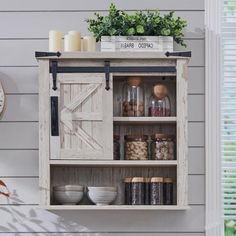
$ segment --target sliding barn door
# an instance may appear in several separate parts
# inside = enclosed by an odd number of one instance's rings
[[[113,132],[112,87],[108,92],[105,88],[105,76],[102,72],[101,74],[89,73],[82,74],[58,74],[57,90],[51,90],[51,136],[50,140],[51,154],[51,159],[98,159],[102,160],[113,159]],[[55,108],[58,101],[58,128],[56,118],[57,116],[57,111]]]

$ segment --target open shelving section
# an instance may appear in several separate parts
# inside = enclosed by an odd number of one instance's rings
[[[188,187],[187,179],[188,175],[187,156],[187,69],[189,58],[177,53],[170,56],[164,53],[151,52],[135,53],[118,52],[113,53],[109,52],[79,52],[77,53],[69,53],[55,54],[51,53],[37,54],[37,58],[39,62],[39,118],[40,188],[40,204],[44,209],[53,210],[153,210],[188,210]],[[165,84],[170,92],[171,110],[170,116],[160,117],[150,117],[146,108],[144,116],[136,117],[121,116],[122,85],[128,76],[140,76],[145,87],[146,94],[144,104],[148,104],[153,85],[157,83]],[[124,177],[142,176],[146,178],[159,176],[176,179],[173,195],[174,197],[173,205],[124,205]],[[176,138],[176,160],[151,160],[149,152],[149,160],[125,160],[124,136],[128,134],[146,134],[149,138],[156,133],[174,134]],[[85,198],[77,205],[60,205],[54,200],[53,187],[67,184],[77,184],[85,186],[115,186],[118,190],[118,197],[111,205],[103,206],[94,205]],[[113,160],[113,135],[120,136],[120,160]]]

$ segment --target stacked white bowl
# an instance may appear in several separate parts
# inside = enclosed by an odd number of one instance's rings
[[[100,206],[108,205],[114,201],[117,195],[117,188],[115,187],[88,187],[88,196],[91,201],[97,205]]]
[[[63,205],[74,205],[78,204],[81,200],[83,196],[83,193],[84,187],[79,185],[63,185],[61,186],[57,186],[53,187],[53,192],[55,200],[59,203]]]

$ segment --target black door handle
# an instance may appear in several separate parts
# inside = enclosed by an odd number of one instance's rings
[[[59,136],[59,128],[58,111],[58,97],[56,96],[52,96],[51,99],[51,136]]]

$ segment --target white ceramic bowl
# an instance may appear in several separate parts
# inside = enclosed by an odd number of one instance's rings
[[[114,201],[117,195],[117,192],[115,191],[111,191],[95,190],[89,190],[88,192],[88,196],[90,200],[94,203],[99,206],[108,205]]]
[[[113,192],[117,192],[117,188],[115,187],[95,187],[89,186],[88,189],[90,191],[106,191]]]
[[[80,185],[62,185],[60,186],[54,186],[53,189],[55,191],[83,191],[84,187]]]
[[[54,191],[54,197],[57,202],[64,205],[74,205],[78,204],[81,200],[83,196],[83,192],[81,191]]]

